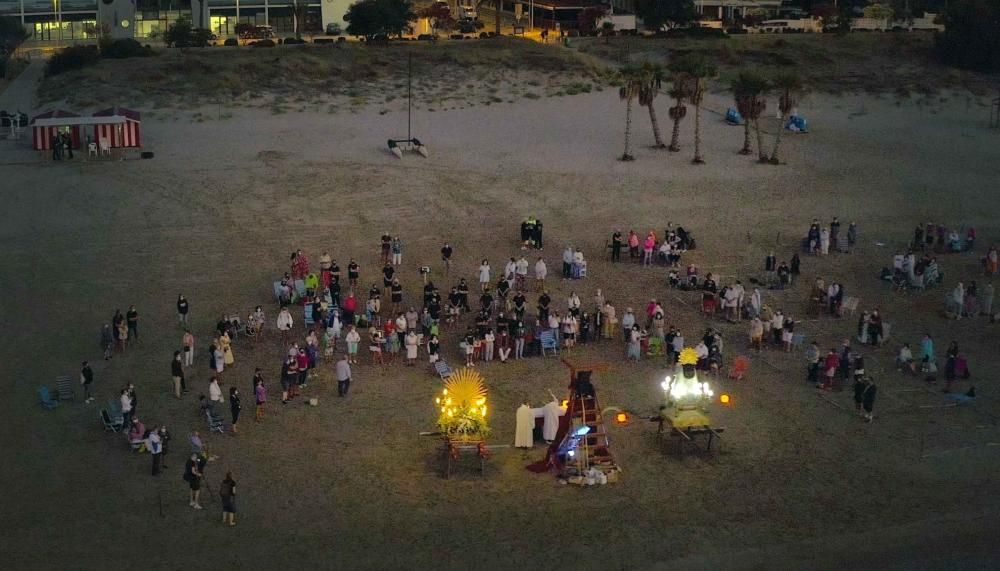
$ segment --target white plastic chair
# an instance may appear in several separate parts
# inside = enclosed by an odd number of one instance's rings
[[[91,156],[97,157],[98,155],[98,148],[96,143],[92,142],[88,143],[88,157]]]
[[[111,156],[110,144],[107,138],[101,138],[99,141],[100,155],[106,155]]]

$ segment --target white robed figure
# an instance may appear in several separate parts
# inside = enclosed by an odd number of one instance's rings
[[[535,417],[532,408],[527,404],[523,404],[516,410],[516,424],[515,441],[514,446],[518,448],[529,448],[533,447],[533,432],[535,421]]]
[[[555,399],[543,406],[543,416],[544,420],[543,429],[543,437],[546,442],[550,442],[555,439],[558,431],[559,423],[559,418],[563,412],[559,404]]]

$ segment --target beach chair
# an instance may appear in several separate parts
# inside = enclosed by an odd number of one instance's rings
[[[118,433],[123,428],[123,419],[121,416],[115,417],[106,409],[101,409],[100,416],[103,424],[106,431]]]
[[[726,122],[731,125],[740,125],[743,123],[743,119],[737,109],[731,107],[727,109],[725,119]]]
[[[452,376],[452,371],[446,362],[442,360],[438,360],[438,361],[434,363],[434,368],[436,372],[442,380],[446,380]]]
[[[59,401],[66,400],[75,401],[75,394],[72,380],[67,376],[60,376],[56,378],[57,397]]]
[[[806,334],[797,333],[792,335],[792,348],[796,350],[801,349],[804,345],[806,338]]]
[[[279,301],[281,300],[281,284],[280,280],[273,282],[273,291],[275,299]]]
[[[214,432],[225,433],[225,424],[221,415],[215,413],[210,409],[206,409],[206,419],[209,432]]]
[[[306,327],[313,327],[315,322],[313,316],[313,307],[311,303],[305,303],[303,306],[303,315],[304,323]]]
[[[546,330],[541,333],[539,337],[541,353],[544,358],[545,354],[545,351],[550,349],[553,355],[558,355],[558,342],[551,330]]]
[[[585,261],[580,264],[574,268],[576,272],[576,279],[581,279],[587,277],[587,262]]]
[[[734,380],[739,381],[743,379],[749,368],[750,362],[749,358],[745,356],[737,356],[728,372],[728,378]]]
[[[51,398],[50,392],[48,387],[43,385],[38,387],[38,395],[41,406],[47,410],[53,409],[59,406],[59,402]]]
[[[648,339],[648,348],[647,355],[652,356],[659,356],[664,355],[664,340],[657,336],[650,336]]]
[[[294,292],[297,297],[296,301],[299,301],[306,297],[307,293],[307,289],[304,281],[300,279],[294,281]]]
[[[846,297],[843,302],[841,308],[841,313],[844,315],[854,315],[859,303],[859,298],[855,297]]]

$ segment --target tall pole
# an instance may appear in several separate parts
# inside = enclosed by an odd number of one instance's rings
[[[412,51],[408,55],[408,94],[407,98],[408,104],[408,126],[407,139],[412,140],[411,129],[412,96]]]

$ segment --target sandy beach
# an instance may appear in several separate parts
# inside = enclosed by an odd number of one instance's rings
[[[998,369],[996,326],[981,318],[946,321],[942,297],[957,281],[983,280],[977,259],[1000,237],[997,221],[998,133],[989,131],[984,98],[948,92],[922,105],[871,95],[809,95],[799,106],[812,130],[783,137],[783,165],[762,165],[738,153],[744,132],[721,121],[730,99],[719,92],[708,96],[702,122],[706,165],[690,165],[693,109],[682,123],[682,152],[655,151],[645,108],[634,107],[634,163],[620,163],[625,107],[613,88],[598,92],[413,114],[412,132],[429,147],[430,157],[392,157],[385,140],[406,135],[406,113],[372,104],[350,112],[273,113],[265,109],[207,106],[181,113],[156,113],[142,125],[152,160],[51,162],[26,150],[26,142],[0,141],[5,216],[0,235],[5,293],[0,311],[7,338],[1,346],[7,424],[0,441],[11,454],[1,471],[8,525],[0,549],[16,568],[92,568],[131,561],[145,568],[276,568],[296,566],[360,569],[651,568],[984,568],[995,564],[1000,429],[993,379]],[[188,509],[180,472],[190,429],[204,430],[195,398],[207,386],[208,370],[199,354],[188,376],[193,394],[178,402],[170,395],[169,360],[181,337],[173,307],[178,292],[191,299],[194,333],[203,352],[218,316],[264,306],[271,321],[276,312],[270,283],[286,270],[289,252],[301,247],[315,261],[324,250],[342,262],[358,258],[364,284],[378,280],[378,236],[386,230],[403,237],[405,300],[419,305],[419,265],[430,265],[432,279],[444,292],[487,257],[496,269],[518,251],[517,223],[530,214],[545,221],[545,258],[555,271],[563,245],[580,246],[591,262],[587,280],[550,283],[556,307],[574,290],[589,304],[598,287],[619,307],[641,308],[651,296],[664,301],[669,320],[694,339],[711,323],[726,336],[726,360],[747,352],[746,326],[702,317],[695,294],[667,289],[665,268],[609,263],[603,246],[615,228],[660,231],[670,222],[692,230],[700,246],[682,259],[730,280],[759,276],[769,249],[788,260],[812,218],[858,223],[861,237],[854,253],[804,258],[801,282],[790,290],[764,290],[765,302],[803,320],[797,329],[826,348],[853,334],[857,318],[805,318],[806,286],[817,276],[842,282],[863,310],[878,307],[894,327],[886,347],[861,350],[881,386],[874,424],[857,419],[848,391],[821,397],[806,383],[803,352],[753,354],[748,382],[716,381],[734,396],[735,406],[712,411],[727,433],[718,455],[679,459],[656,439],[654,422],[611,428],[615,454],[625,473],[619,484],[585,491],[523,469],[545,452],[498,449],[482,478],[472,471],[442,480],[433,439],[417,435],[433,427],[438,379],[424,368],[357,366],[350,399],[337,400],[329,362],[306,391],[320,406],[281,405],[275,397],[282,346],[277,339],[235,343],[236,366],[222,377],[247,395],[255,365],[264,368],[272,398],[265,423],[243,422],[239,436],[210,436],[218,460],[207,467],[213,490],[230,468],[241,484],[240,523],[235,530],[218,525],[219,497],[207,500],[205,514]],[[877,274],[910,239],[914,225],[930,221],[979,230],[977,252],[939,256],[946,287],[906,295],[890,292]],[[525,399],[537,403],[563,391],[569,375],[557,359],[534,357],[516,364],[484,364],[496,444],[513,442],[515,407]],[[955,338],[969,360],[980,399],[968,406],[943,408],[939,389],[896,372],[892,358],[900,342],[916,345],[925,331],[935,337],[939,353]],[[612,364],[596,381],[602,403],[649,414],[660,404],[663,362],[626,363],[622,343],[604,341],[572,353]],[[136,383],[143,421],[167,424],[174,436],[165,475],[151,480],[148,456],[130,455],[121,436],[102,432],[97,410],[126,382]],[[84,358],[95,364],[97,403],[67,403],[51,413],[35,406],[35,387],[76,371]],[[141,311],[140,345],[106,363],[99,358],[99,326],[132,303]],[[454,269],[445,277],[437,253],[444,240],[456,246]],[[446,360],[459,364],[458,330],[451,329],[442,343]],[[665,133],[670,128],[665,97],[657,101]]]

